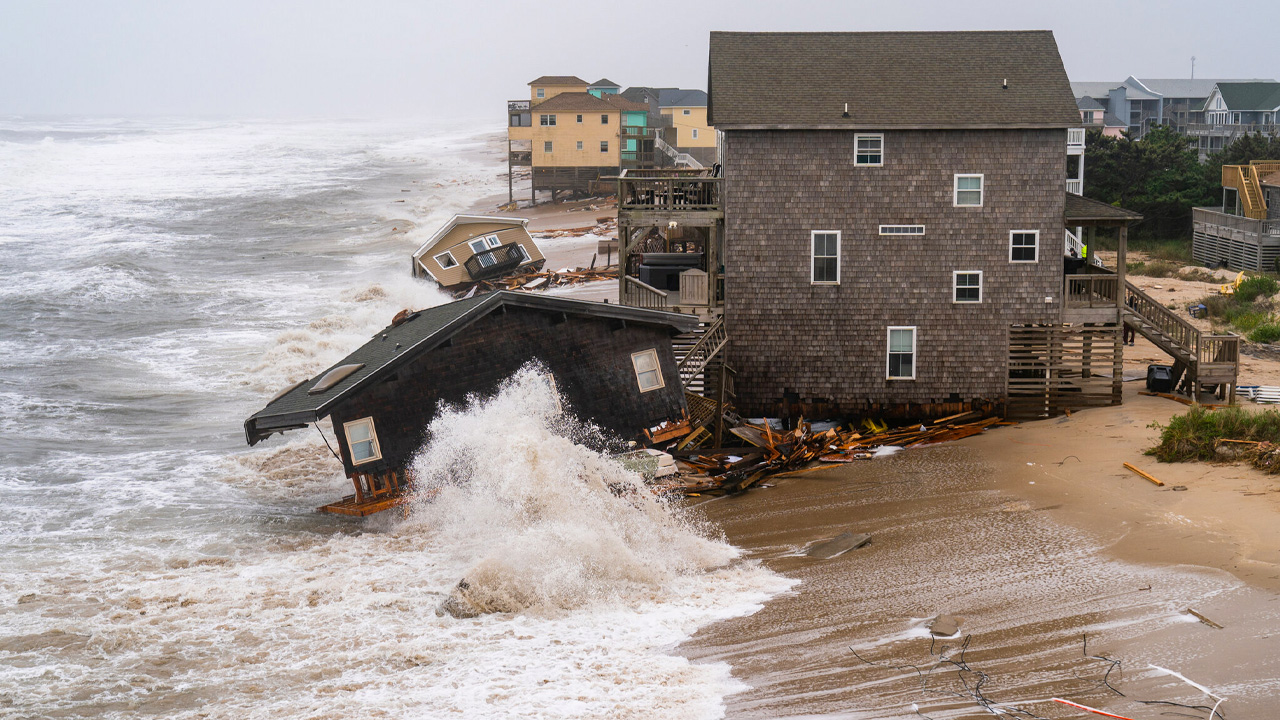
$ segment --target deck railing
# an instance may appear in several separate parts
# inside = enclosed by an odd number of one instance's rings
[[[1163,305],[1143,292],[1131,283],[1127,283],[1126,291],[1132,298],[1131,303],[1125,303],[1146,322],[1155,327],[1183,350],[1193,357],[1199,357],[1201,333],[1197,328]]]
[[[1239,363],[1239,336],[1233,335],[1202,335],[1200,339],[1199,356],[1199,361],[1203,363]]]
[[[1246,217],[1224,213],[1222,207],[1194,207],[1193,212],[1193,228],[1195,223],[1204,223],[1258,235],[1267,235],[1280,236],[1280,221],[1274,220],[1257,220]]]
[[[1280,124],[1224,124],[1202,123],[1188,123],[1186,126],[1188,134],[1195,135],[1226,136],[1234,136],[1249,133],[1261,133],[1265,135],[1271,135],[1280,134]]]
[[[1118,278],[1114,275],[1108,274],[1082,274],[1080,275],[1067,275],[1065,290],[1066,306],[1070,308],[1094,308],[1117,307]]]
[[[624,275],[623,305],[652,309],[665,309],[668,305],[668,293],[653,287],[629,275]]]
[[[688,169],[670,168],[653,170],[625,170],[619,178],[619,209],[665,210],[674,211],[703,211],[720,209],[720,177],[711,177],[705,169]]]
[[[1068,178],[1066,181],[1066,192],[1078,195],[1083,195],[1083,179],[1074,179]]]
[[[517,243],[509,243],[474,255],[463,262],[471,280],[479,280],[500,275],[519,266],[527,257],[522,247]]]
[[[1085,145],[1085,128],[1068,128],[1067,133],[1067,142],[1068,148],[1083,148]]]

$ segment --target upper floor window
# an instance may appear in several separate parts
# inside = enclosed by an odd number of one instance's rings
[[[983,206],[984,176],[980,174],[955,174],[953,200],[955,206]]]
[[[556,115],[552,114],[540,114],[540,126],[556,126]]]
[[[1082,118],[1085,123],[1092,124],[1095,122],[1095,111],[1082,111]]]
[[[433,257],[442,268],[447,269],[455,266],[458,264],[453,256],[450,252],[446,251]]]
[[[553,141],[544,141],[544,153],[553,153]]]
[[[577,114],[576,117],[576,122],[580,124],[583,122],[583,115],[581,114]]]
[[[609,145],[608,141],[600,141],[600,152],[605,153],[609,152]]]
[[[382,459],[372,417],[345,423],[344,429],[353,466]]]
[[[691,128],[691,139],[698,139],[699,135],[699,131],[697,128],[693,128],[692,130]]]
[[[608,124],[609,120],[609,115],[607,114],[601,114],[600,119],[601,117],[601,124]]]
[[[689,109],[683,109],[682,111],[682,115],[687,116],[691,115],[691,110]]]
[[[1039,231],[1016,230],[1010,232],[1010,262],[1037,262],[1038,257],[1038,239]]]
[[[855,165],[864,166],[881,166],[883,162],[883,135],[866,135],[860,134],[855,136],[856,151],[855,156]]]
[[[982,299],[982,271],[954,271],[953,276],[953,303],[980,303]]]
[[[545,90],[542,88],[536,88],[535,94],[537,98],[545,98]]]
[[[576,150],[580,151],[584,149],[584,145],[583,141],[577,141],[576,144]]]
[[[923,236],[925,233],[925,225],[880,225],[878,232],[880,235],[891,236]]]
[[[840,231],[811,231],[812,251],[811,282],[815,284],[839,284]]]

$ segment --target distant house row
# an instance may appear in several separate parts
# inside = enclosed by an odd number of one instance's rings
[[[1153,127],[1166,126],[1196,139],[1201,156],[1222,150],[1235,139],[1247,133],[1278,134],[1280,130],[1277,117],[1280,112],[1280,83],[1270,79],[1233,80],[1229,79],[1138,79],[1131,76],[1119,83],[1093,82],[1073,82],[1071,86],[1083,119],[1088,123],[1103,126],[1106,134],[1119,135],[1121,130],[1127,130],[1134,139],[1140,138]]]
[[[614,178],[623,170],[673,166],[700,167],[714,163],[716,142],[713,128],[707,124],[707,97],[704,91],[673,88],[633,87],[623,91],[621,86],[605,78],[590,84],[576,76],[543,76],[529,82],[530,99],[508,101],[508,158],[510,167],[528,166],[532,168],[532,198],[540,192],[549,192],[553,201],[559,193],[588,193],[600,191],[602,178]]]

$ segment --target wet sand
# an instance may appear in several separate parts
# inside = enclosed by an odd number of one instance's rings
[[[778,572],[801,581],[791,594],[772,600],[756,615],[712,625],[679,649],[693,660],[728,662],[752,689],[728,698],[729,718],[815,717],[884,718],[925,716],[937,718],[992,717],[982,702],[1003,703],[1049,718],[1081,717],[1082,713],[1049,701],[1061,697],[1135,718],[1163,717],[1179,707],[1141,704],[1141,700],[1205,704],[1204,695],[1150,665],[1172,669],[1231,698],[1222,707],[1228,718],[1270,718],[1280,698],[1280,587],[1280,481],[1243,466],[1192,464],[1162,465],[1140,453],[1157,435],[1148,425],[1186,409],[1172,401],[1136,395],[1137,383],[1128,384],[1125,405],[996,430],[964,441],[772,480],[772,487],[698,506],[735,543]],[[847,531],[872,533],[872,544],[826,561],[803,557],[805,547]],[[956,639],[932,640],[926,623],[940,613],[963,619]],[[1123,661],[1107,679],[1124,697],[1102,684],[1110,663],[1085,656],[1082,638],[1088,634],[1088,651]],[[1167,482],[1161,489],[1123,469],[1127,460]],[[1185,612],[1191,607],[1226,627],[1213,629]],[[969,637],[962,671],[958,647]],[[971,688],[986,674],[978,694]]]

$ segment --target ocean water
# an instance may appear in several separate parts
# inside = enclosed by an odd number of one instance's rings
[[[554,399],[533,373],[516,376],[497,397],[453,409],[417,462],[442,490],[439,502],[361,522],[318,515],[313,508],[348,492],[348,484],[316,431],[296,431],[249,450],[240,424],[278,389],[321,370],[357,346],[403,308],[432,306],[448,299],[409,275],[409,255],[438,224],[482,197],[506,192],[501,148],[489,142],[500,128],[348,122],[256,122],[0,119],[0,716],[22,718],[719,717],[725,695],[740,689],[723,663],[692,664],[669,651],[709,622],[752,612],[789,582],[744,559],[695,518],[636,493],[617,493],[636,481],[580,441],[590,434],[554,410]],[[467,620],[436,614],[440,604],[464,577],[489,613]]]

